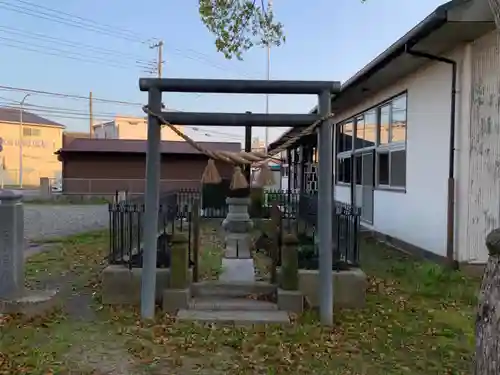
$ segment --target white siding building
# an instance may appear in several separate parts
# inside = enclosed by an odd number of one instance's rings
[[[459,262],[480,263],[486,262],[488,254],[484,244],[486,234],[500,223],[500,41],[487,0],[455,0],[440,7],[361,71],[343,85],[341,94],[332,100],[337,125],[336,200],[350,202],[353,190],[355,203],[360,206],[365,226],[408,245],[442,257],[451,256]],[[354,148],[351,140],[356,133]]]
[[[500,226],[500,38],[487,0],[454,0],[441,6],[344,84],[339,94],[332,98],[332,109],[336,128],[334,154],[335,200],[355,204],[361,207],[363,225],[398,245],[431,257],[469,263],[484,263],[488,256],[484,243],[486,234],[493,228]]]

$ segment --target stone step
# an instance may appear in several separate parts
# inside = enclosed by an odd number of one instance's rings
[[[203,310],[187,310],[183,309],[178,311],[177,319],[181,321],[195,321],[205,323],[219,323],[223,325],[239,325],[268,324],[276,324],[285,325],[290,324],[290,319],[288,313],[284,311],[256,311],[234,310],[223,311]]]
[[[194,310],[228,311],[234,310],[247,311],[274,311],[278,310],[277,304],[271,302],[244,298],[224,298],[202,297],[191,300],[189,309]]]
[[[195,283],[191,287],[193,297],[215,297],[244,298],[251,295],[268,295],[274,293],[276,290],[276,286],[263,281],[241,282],[208,281]]]

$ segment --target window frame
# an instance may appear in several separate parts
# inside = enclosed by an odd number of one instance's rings
[[[344,137],[342,137],[345,124],[353,123],[353,135],[357,135],[357,120],[362,117],[365,122],[365,115],[370,112],[375,111],[376,117],[376,138],[374,146],[364,147],[357,149],[354,138],[351,143],[351,149],[346,151],[338,152],[340,140],[335,140],[336,144],[336,155],[334,155],[335,167],[335,184],[341,186],[349,186],[352,182],[347,182],[339,181],[339,161],[350,157],[352,166],[352,158],[366,151],[375,151],[374,189],[395,191],[400,192],[406,192],[407,178],[406,172],[405,186],[396,186],[390,185],[391,179],[392,152],[405,151],[405,168],[407,172],[407,165],[408,109],[408,91],[405,90],[373,106],[351,116],[337,123],[339,139]],[[392,141],[393,109],[392,103],[405,96],[405,134],[404,141]],[[388,169],[389,185],[379,183],[379,153],[387,153],[389,162]],[[388,143],[380,144],[381,139],[380,134],[381,126],[382,108],[389,105],[389,118]],[[351,180],[356,172],[353,171],[351,178]],[[366,124],[364,124],[364,131],[366,131]]]
[[[23,131],[23,137],[40,137],[41,135],[41,130],[37,128],[28,126],[23,126],[22,133]]]
[[[335,160],[336,164],[336,184],[343,186],[348,186],[352,183],[350,182],[340,181],[339,178],[340,175],[339,170],[340,160],[350,159],[350,164],[352,167],[352,158],[353,156],[352,151],[344,151],[344,152],[337,154],[337,156]],[[352,178],[352,173],[351,175],[351,180]]]

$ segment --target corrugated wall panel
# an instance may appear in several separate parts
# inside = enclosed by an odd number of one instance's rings
[[[469,189],[470,195],[469,200],[467,239],[468,259],[472,262],[485,262],[487,258],[487,251],[484,244],[486,234],[492,229],[500,225],[500,47],[500,38],[498,33],[494,32],[474,42],[472,46],[472,97],[469,154],[470,152]]]

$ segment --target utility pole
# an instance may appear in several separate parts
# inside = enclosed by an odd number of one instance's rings
[[[163,55],[163,46],[164,44],[162,40],[161,40],[157,43],[153,44],[150,48],[156,48],[158,49],[157,66],[157,70],[158,78],[161,78],[162,76]]]
[[[91,90],[89,93],[89,138],[93,139],[93,95]]]
[[[270,70],[271,50],[269,42],[267,44],[267,58],[266,73],[267,79],[269,82],[270,78]],[[267,153],[269,141],[269,129],[266,125],[265,130],[265,149]],[[269,114],[269,94],[266,94],[266,114]],[[270,13],[272,12],[272,0],[268,0],[268,7],[267,12]]]
[[[23,98],[20,103],[19,120],[19,185],[22,190],[23,186],[23,145],[24,137],[23,130],[24,132],[23,125],[23,112],[25,100],[32,94],[28,93],[23,97]]]

